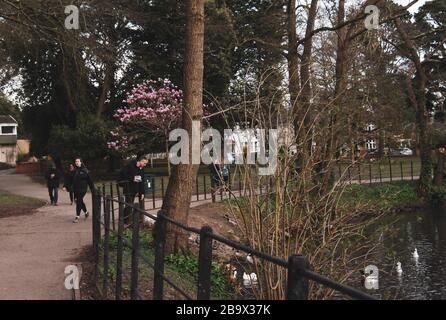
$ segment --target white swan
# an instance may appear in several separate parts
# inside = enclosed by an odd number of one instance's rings
[[[243,285],[246,287],[253,286],[251,285],[257,284],[257,275],[254,273],[248,274],[244,272],[243,277]]]
[[[399,276],[400,275],[404,272],[403,271],[401,267],[401,263],[399,262],[397,262],[397,265],[396,270]]]
[[[413,253],[413,258],[418,259],[419,257],[419,255],[416,248],[415,249]]]

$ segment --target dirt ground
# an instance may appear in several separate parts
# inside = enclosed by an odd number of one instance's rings
[[[27,215],[31,215],[35,213],[37,209],[44,205],[44,203],[36,202],[32,203],[27,203],[10,205],[4,204],[0,204],[0,219],[10,217]]]
[[[189,214],[189,225],[198,228],[207,225],[211,227],[215,233],[238,242],[242,241],[239,228],[230,216],[227,204],[219,203],[207,203],[191,208]],[[79,257],[79,262],[82,266],[81,293],[83,300],[91,300],[100,299],[99,293],[95,286],[94,277],[94,256],[91,247],[85,248]],[[223,244],[214,241],[213,262],[226,263],[233,257],[244,255]],[[154,283],[147,281],[141,281],[139,287],[139,291],[144,293],[144,298],[150,300]],[[164,299],[169,300],[185,299],[165,282],[165,290]],[[190,248],[193,255],[198,256],[199,243],[198,239],[198,235],[191,234],[189,240]]]

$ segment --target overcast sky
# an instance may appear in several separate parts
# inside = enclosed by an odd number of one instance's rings
[[[427,2],[427,0],[419,0],[418,3],[415,4],[408,10],[412,13],[418,11],[418,8],[422,6],[423,4]],[[392,0],[392,1],[401,5],[407,5],[413,0]]]

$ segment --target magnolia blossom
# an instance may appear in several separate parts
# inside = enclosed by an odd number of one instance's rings
[[[131,142],[137,140],[138,136],[143,134],[141,128],[144,128],[144,134],[166,134],[171,127],[178,122],[182,111],[183,92],[176,87],[170,80],[160,78],[157,80],[148,80],[134,87],[127,95],[125,102],[128,105],[117,109],[113,115],[120,125],[110,133],[114,140],[108,142],[108,148],[118,151],[123,151],[129,148]]]

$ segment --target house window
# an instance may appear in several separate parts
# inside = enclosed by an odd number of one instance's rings
[[[16,127],[14,126],[2,126],[1,129],[1,134],[14,134],[16,133],[15,130]]]
[[[369,150],[376,150],[377,145],[375,140],[367,140],[366,144],[366,148]]]

